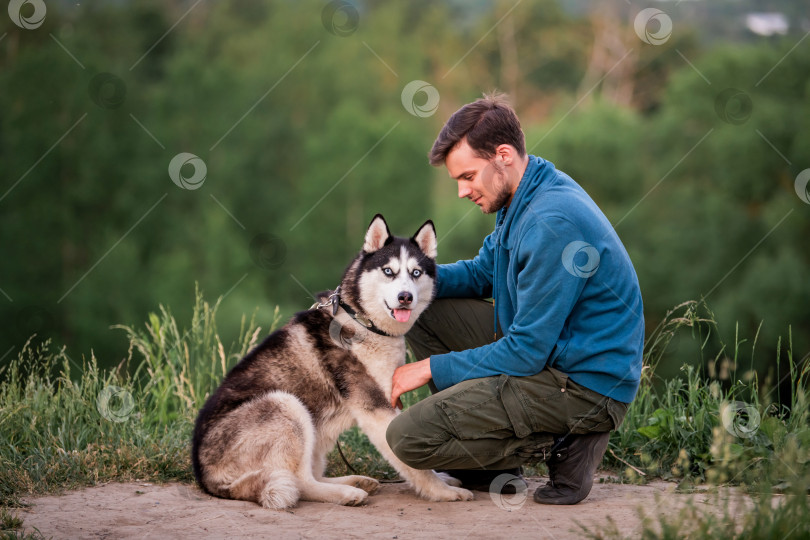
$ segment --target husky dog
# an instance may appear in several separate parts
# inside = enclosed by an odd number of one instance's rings
[[[432,221],[425,222],[411,239],[392,237],[383,216],[376,215],[368,228],[363,248],[346,269],[338,289],[317,295],[319,302],[270,335],[235,366],[199,412],[193,436],[192,459],[196,480],[205,491],[219,497],[253,501],[267,508],[280,509],[294,506],[300,499],[350,505],[360,505],[380,486],[376,479],[355,475],[329,479],[323,476],[327,456],[342,431],[358,424],[378,450],[413,487],[419,496],[432,501],[472,500],[472,492],[459,487],[460,483],[448,475],[407,467],[391,452],[385,437],[387,427],[398,411],[390,405],[393,371],[405,362],[405,334],[434,297],[437,239]]]

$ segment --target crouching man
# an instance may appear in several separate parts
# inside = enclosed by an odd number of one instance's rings
[[[402,412],[389,426],[386,439],[397,456],[411,467],[443,470],[460,479],[467,489],[488,490],[495,479],[506,472],[519,477],[521,464],[545,460],[551,480],[534,492],[534,500],[543,504],[576,504],[589,495],[596,470],[606,450],[610,431],[618,428],[639,387],[644,333],[643,309],[638,280],[628,254],[609,221],[581,186],[549,162],[526,152],[523,133],[514,110],[499,96],[486,96],[454,112],[440,132],[429,154],[432,166],[444,165],[458,186],[458,197],[471,200],[485,213],[497,213],[495,227],[474,259],[438,266],[437,298],[406,337],[419,361],[398,368],[393,377],[392,405],[398,406],[400,395],[430,382],[433,395]]]

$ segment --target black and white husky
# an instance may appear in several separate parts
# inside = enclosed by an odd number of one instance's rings
[[[203,489],[214,496],[253,501],[267,508],[281,509],[294,506],[300,500],[330,502],[345,505],[360,505],[380,486],[376,479],[355,475],[329,479],[323,476],[327,453],[333,448],[340,433],[354,425],[359,425],[380,452],[423,498],[433,501],[471,500],[474,496],[449,475],[407,467],[391,452],[385,437],[386,428],[398,412],[390,404],[393,371],[405,362],[405,334],[433,298],[436,272],[436,233],[431,220],[422,225],[412,238],[392,237],[383,216],[377,214],[369,226],[362,250],[347,267],[338,290],[319,294],[319,302],[309,310],[297,314],[289,323],[269,336],[235,366],[198,414],[193,437],[192,457],[195,477]]]

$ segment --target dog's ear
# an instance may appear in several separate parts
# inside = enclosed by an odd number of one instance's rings
[[[391,236],[389,229],[385,220],[381,214],[376,214],[370,224],[364,240],[363,251],[370,253],[375,252],[385,245]]]
[[[429,220],[423,224],[412,238],[423,252],[430,258],[435,259],[437,255],[437,237],[433,221]]]

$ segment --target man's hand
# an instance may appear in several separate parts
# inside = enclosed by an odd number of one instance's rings
[[[432,377],[430,366],[430,358],[401,366],[394,371],[392,382],[392,386],[391,403],[393,407],[401,409],[403,406],[400,397],[403,393],[416,389],[426,384]]]

